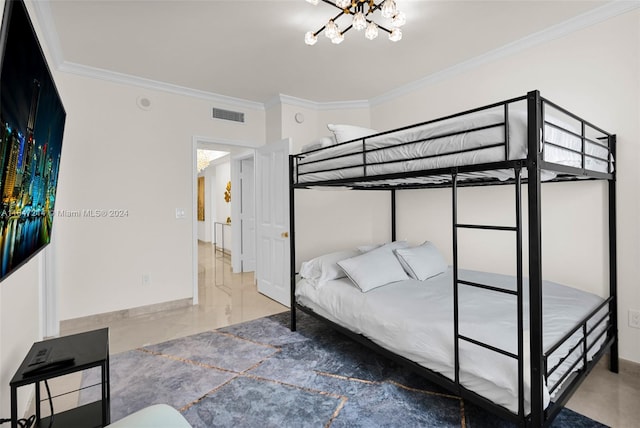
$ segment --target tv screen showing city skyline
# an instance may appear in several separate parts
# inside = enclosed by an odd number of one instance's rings
[[[5,7],[2,25],[2,60],[0,72],[0,281],[28,260],[50,242],[53,220],[63,134],[66,114],[24,4],[21,0],[7,0]]]

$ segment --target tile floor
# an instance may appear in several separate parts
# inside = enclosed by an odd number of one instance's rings
[[[102,321],[93,323],[83,319],[79,323],[65,322],[60,334],[67,335],[109,326],[110,339],[109,347],[112,354],[193,334],[255,319],[287,310],[284,306],[258,293],[253,273],[231,273],[230,257],[217,250],[210,243],[198,242],[198,269],[199,301],[198,305],[112,320],[107,322]],[[54,379],[49,382],[55,411],[57,413],[77,406],[78,398],[77,390],[81,381],[81,372]],[[46,416],[50,413],[48,403],[44,402],[41,407],[42,415]],[[27,414],[33,414],[34,410],[33,404]],[[42,386],[42,397],[47,397],[46,392]]]
[[[621,360],[619,374],[608,372],[606,356],[585,380],[569,401],[567,407],[609,426],[616,428],[634,428],[640,426],[640,365]]]
[[[214,250],[212,245],[200,242],[198,246],[199,256],[199,305],[133,317],[110,322],[110,352],[116,353],[142,346],[246,321],[283,311],[287,308],[257,293],[253,273],[235,274],[231,273],[229,258]],[[612,427],[619,428],[640,427],[640,365],[622,362],[619,375],[608,372],[605,363],[601,363],[584,382],[568,403],[568,407]],[[56,403],[56,412],[67,406],[74,407],[75,396],[67,395],[56,399],[67,403]],[[79,385],[79,377],[61,381]],[[70,334],[76,332],[72,327],[60,334]],[[91,328],[104,327],[97,324]]]

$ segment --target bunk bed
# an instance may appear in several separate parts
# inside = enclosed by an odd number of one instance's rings
[[[404,365],[437,384],[486,409],[521,426],[548,426],[598,361],[609,352],[609,370],[618,372],[616,245],[616,137],[541,96],[537,90],[526,95],[414,125],[365,136],[290,156],[291,329],[295,331],[297,309],[323,320],[359,342]],[[295,190],[325,187],[390,191],[391,241],[396,242],[396,192],[406,189],[451,188],[453,264],[429,278],[408,279],[379,287],[372,291],[357,289],[354,278],[335,278],[318,288],[296,274]],[[541,186],[542,182],[587,180],[606,180],[608,197],[609,268],[609,297],[603,298],[543,280],[541,262]],[[461,269],[458,262],[458,230],[471,229],[513,232],[516,244],[516,275],[512,277]],[[461,186],[514,185],[515,226],[465,224],[458,222],[457,192]],[[507,342],[491,338],[499,321],[476,322],[487,314],[471,312],[486,305],[497,303],[497,313],[514,306],[516,315]],[[578,308],[572,319],[560,325],[553,322],[550,310],[556,298]],[[449,365],[441,366],[429,350],[446,335]],[[441,313],[450,322],[443,328],[440,320],[408,320],[412,313]],[[527,233],[528,279],[523,269],[525,229]],[[440,302],[427,310],[422,306],[411,311],[411,302],[429,303]],[[526,186],[527,214],[523,221],[522,190]],[[355,314],[353,307],[361,307],[374,316]],[[507,373],[484,374],[498,371],[495,367],[506,367]],[[394,312],[391,302],[404,306]],[[387,324],[393,328],[376,335]],[[476,360],[485,361],[485,365],[473,366]],[[507,378],[506,382],[495,381],[495,377]],[[447,297],[435,295],[442,289]],[[453,303],[443,309],[442,301]],[[558,304],[562,313],[568,305]],[[366,295],[365,303],[356,299]],[[484,386],[495,383],[490,391]],[[390,342],[392,335],[401,338]]]

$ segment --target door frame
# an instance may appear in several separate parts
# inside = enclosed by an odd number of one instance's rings
[[[232,222],[231,226],[232,230],[232,241],[231,254],[241,254],[241,257],[232,257],[231,264],[233,272],[244,272],[243,255],[241,250],[242,246],[242,240],[244,233],[243,224],[239,222]],[[231,183],[240,183],[240,170],[242,162],[251,159],[253,163],[254,177],[253,183],[250,184],[253,186],[254,202],[254,218],[255,216],[256,187],[255,182],[255,148],[251,153],[247,153],[235,156],[231,155],[230,163],[231,165]],[[239,205],[242,197],[242,195],[238,193],[242,191],[237,184],[235,184],[234,190],[236,197],[231,198],[231,209],[236,213],[240,211]],[[254,239],[254,252],[255,254],[256,239]],[[251,271],[255,271],[255,267]]]
[[[257,145],[245,141],[231,140],[199,136],[193,136],[190,148],[191,152],[191,200],[192,216],[191,220],[192,224],[192,304],[197,305],[199,301],[198,290],[198,235],[197,204],[197,181],[198,177],[197,160],[197,150],[199,145],[212,146],[212,149],[216,150],[230,151],[230,157],[234,157],[234,153],[229,149],[231,148],[236,151],[235,156],[243,156],[242,150],[246,150],[246,155],[250,154],[255,157],[255,149]],[[234,226],[232,222],[232,238],[234,234],[233,231]]]

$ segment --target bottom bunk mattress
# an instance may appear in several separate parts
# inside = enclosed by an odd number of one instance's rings
[[[453,274],[450,266],[446,272],[423,281],[415,280],[398,281],[363,293],[347,278],[326,281],[320,285],[304,279],[298,282],[296,289],[296,301],[303,306],[391,351],[454,380]],[[514,354],[518,353],[517,305],[515,296],[469,286],[459,285],[459,334]],[[459,345],[460,363],[459,379],[462,386],[513,412],[518,413],[518,369],[517,360],[462,340]],[[545,280],[543,286],[543,345],[545,350],[549,349],[603,302],[599,296]],[[546,385],[554,385],[575,361],[581,359],[582,345],[571,351],[581,338],[580,330],[549,356],[547,367],[551,368],[557,365],[565,355],[571,354],[546,381]],[[459,279],[512,290],[516,289],[515,277],[459,269]],[[528,298],[525,297],[524,316],[524,399],[525,413],[530,414],[530,374],[528,352]],[[606,328],[605,322],[592,330],[586,343],[590,346],[592,339]],[[550,401],[549,392],[545,386],[544,402],[545,408]],[[598,351],[599,343],[588,354],[589,360]],[[529,296],[526,280],[524,296]],[[581,360],[574,369],[582,367]],[[593,319],[600,320],[601,314]]]

